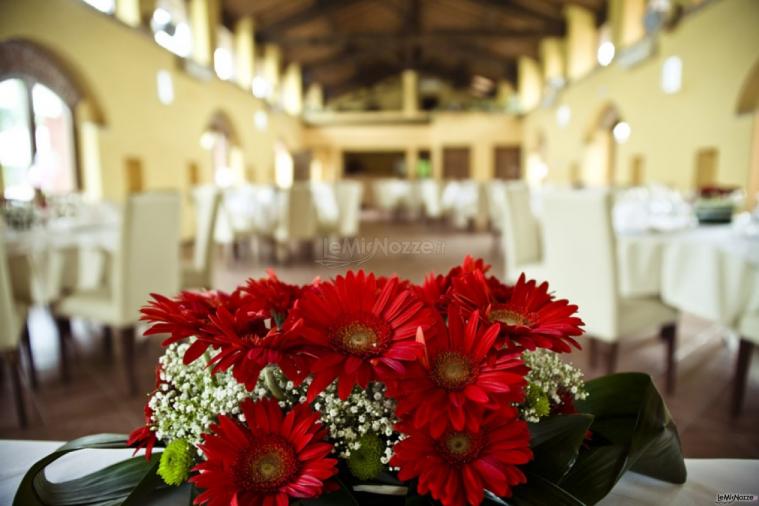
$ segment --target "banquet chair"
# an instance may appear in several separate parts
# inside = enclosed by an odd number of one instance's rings
[[[183,289],[196,288],[203,288],[210,289],[212,285],[213,263],[213,241],[221,197],[219,191],[211,186],[204,186],[194,189],[193,198],[196,210],[196,230],[192,263],[182,265],[181,284]]]
[[[502,237],[506,268],[506,279],[514,284],[522,272],[529,279],[543,281],[547,279],[544,265],[539,225],[533,214],[530,204],[530,189],[524,182],[505,182],[503,186],[503,198]]]
[[[443,214],[442,200],[442,185],[440,181],[436,179],[425,179],[418,182],[419,195],[425,219],[436,220],[441,218]]]
[[[249,243],[256,234],[257,220],[260,210],[258,204],[258,189],[252,185],[243,185],[239,187],[228,188],[222,191],[214,232],[214,242],[224,247],[231,247],[234,259],[238,261],[241,256],[241,246]]]
[[[486,198],[490,225],[493,232],[500,235],[503,231],[504,220],[506,211],[506,199],[505,195],[506,189],[506,185],[505,181],[493,180],[486,185]]]
[[[543,204],[546,273],[552,289],[559,297],[568,299],[579,307],[579,315],[585,323],[586,334],[590,339],[590,351],[591,367],[596,367],[599,341],[607,343],[607,373],[615,371],[620,339],[633,337],[653,327],[659,328],[659,335],[666,345],[666,387],[668,394],[674,391],[675,380],[676,312],[657,298],[623,298],[618,288],[615,237],[612,225],[612,195],[606,190],[555,190],[545,194]]]
[[[361,182],[357,181],[352,181],[343,180],[335,182],[335,193],[338,209],[338,220],[336,230],[338,237],[354,237],[358,235],[360,223],[361,211],[361,205],[363,194],[363,186]]]
[[[151,192],[131,195],[126,202],[121,228],[119,247],[113,258],[109,284],[92,290],[80,290],[54,304],[52,310],[58,324],[63,346],[62,354],[64,378],[67,374],[66,358],[66,341],[71,332],[70,321],[73,317],[101,323],[107,326],[108,338],[119,336],[129,394],[137,393],[137,380],[135,372],[135,329],[140,317],[140,308],[146,304],[151,293],[173,295],[178,291],[180,284],[180,270],[178,265],[180,233],[180,202],[178,194],[171,192]]]
[[[311,189],[309,183],[297,182],[290,188],[282,191],[278,202],[279,208],[279,214],[277,224],[271,236],[277,248],[277,260],[281,260],[284,253],[289,261],[293,241],[301,245],[311,244],[316,235],[318,223]]]
[[[335,186],[331,183],[325,182],[312,182],[311,185],[312,198],[314,203],[317,219],[317,228],[321,234],[328,235],[337,231],[340,212]]]
[[[751,360],[755,345],[759,344],[759,313],[755,313],[744,316],[741,320],[738,327],[738,331],[741,337],[740,340],[733,381],[733,388],[731,409],[731,413],[733,417],[739,416],[742,410],[750,368]]]
[[[27,307],[14,299],[4,240],[4,233],[2,221],[0,219],[0,353],[11,377],[13,394],[19,423],[21,427],[27,427],[27,417],[24,405],[24,400],[20,375],[20,362],[19,351],[22,346],[28,346]]]

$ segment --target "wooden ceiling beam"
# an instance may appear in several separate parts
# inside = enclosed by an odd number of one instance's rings
[[[543,35],[541,31],[530,32],[496,29],[467,29],[465,30],[441,30],[425,31],[417,33],[376,32],[335,33],[324,35],[289,37],[269,37],[261,36],[259,40],[263,42],[272,42],[284,47],[327,45],[343,45],[349,43],[376,43],[398,45],[406,45],[410,43],[429,43],[447,39],[507,39],[511,41],[522,43],[537,43]]]
[[[265,38],[270,38],[276,34],[280,34],[307,22],[326,16],[336,11],[357,3],[363,0],[316,0],[312,5],[301,10],[290,16],[265,26],[260,27],[259,34]]]
[[[495,10],[504,15],[519,18],[539,24],[540,31],[545,36],[563,36],[565,33],[565,25],[561,16],[558,17],[540,12],[534,9],[527,8],[521,5],[508,0],[467,0],[482,7]]]

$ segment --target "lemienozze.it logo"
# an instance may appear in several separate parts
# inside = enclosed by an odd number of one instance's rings
[[[754,494],[734,493],[719,493],[716,495],[715,504],[725,504],[746,503],[759,502],[759,496]]]

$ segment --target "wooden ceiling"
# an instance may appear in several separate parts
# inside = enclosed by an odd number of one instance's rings
[[[578,4],[594,12],[599,22],[604,18],[606,0],[223,0],[225,22],[231,24],[239,17],[252,14],[256,22],[256,37],[259,42],[278,44],[282,49],[284,60],[301,63],[305,83],[319,82],[328,96],[335,96],[354,89],[370,85],[408,68],[441,78],[459,87],[466,87],[475,75],[514,81],[516,76],[516,59],[522,55],[537,57],[540,38],[547,36],[562,36],[565,32],[563,9],[568,3]]]

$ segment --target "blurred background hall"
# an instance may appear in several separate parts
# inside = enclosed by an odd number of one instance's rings
[[[648,372],[666,397],[683,439],[685,457],[759,457],[759,364],[753,363],[759,328],[759,0],[0,0],[0,353],[0,438],[63,440],[94,432],[127,432],[143,423],[144,392],[150,388],[161,339],[142,337],[138,310],[151,292],[170,294],[186,289],[232,289],[248,277],[263,277],[271,265],[284,281],[305,282],[360,268],[422,281],[429,272],[444,272],[468,255],[485,258],[496,275],[513,283],[520,274],[549,282],[557,295],[578,303],[589,333],[574,361],[592,378],[614,370]]]

